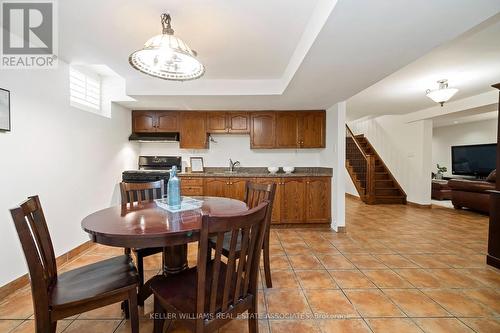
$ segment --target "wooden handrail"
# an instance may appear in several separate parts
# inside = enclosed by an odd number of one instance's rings
[[[348,126],[349,125],[345,124],[346,128],[346,129],[352,138],[356,145],[358,149],[362,154],[366,161],[369,155],[365,154],[364,150],[361,147],[355,136],[351,130]]]

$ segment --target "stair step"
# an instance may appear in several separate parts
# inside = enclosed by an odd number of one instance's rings
[[[396,196],[401,195],[401,193],[399,189],[395,188],[375,188],[375,194],[377,197],[380,196]]]
[[[394,183],[393,181],[389,179],[385,179],[379,180],[376,179],[375,182],[375,187],[378,188],[396,188],[394,187]]]
[[[377,196],[375,200],[375,203],[380,204],[406,204],[406,198],[403,196]]]

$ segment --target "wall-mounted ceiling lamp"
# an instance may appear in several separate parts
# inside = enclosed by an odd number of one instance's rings
[[[446,102],[459,91],[455,88],[448,88],[448,84],[446,79],[442,80],[437,81],[438,85],[439,83],[439,88],[435,90],[429,90],[431,89],[426,90],[426,96],[433,100],[434,102],[439,103],[442,107],[445,102]]]
[[[190,49],[188,45],[179,38],[174,36],[174,31],[171,26],[171,18],[169,14],[161,14],[161,21],[163,30],[161,35],[154,36],[145,43],[143,48],[131,54],[129,58],[129,63],[136,69],[146,74],[163,79],[180,81],[197,79],[204,74],[205,69],[202,63],[196,58],[197,54],[194,50]]]

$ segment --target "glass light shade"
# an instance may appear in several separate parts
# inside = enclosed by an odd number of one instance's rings
[[[442,103],[446,102],[454,95],[458,92],[458,89],[454,88],[446,88],[442,89],[439,89],[431,91],[426,94],[427,97],[431,98],[434,102],[438,103]]]
[[[180,39],[173,35],[165,33],[154,37],[150,39],[145,43],[144,48],[131,54],[129,58],[129,63],[136,69],[146,74],[156,77],[169,80],[179,80],[179,81],[196,79],[202,76],[205,70],[203,64],[196,59],[196,52],[190,49],[189,46]]]

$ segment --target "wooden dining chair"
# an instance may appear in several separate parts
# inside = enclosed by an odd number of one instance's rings
[[[38,196],[32,196],[17,208],[10,210],[19,237],[29,270],[34,309],[36,333],[52,333],[56,332],[57,321],[81,313],[122,301],[128,302],[128,306],[132,329],[132,333],[138,333],[139,329],[137,301],[137,285],[138,279],[137,272],[129,256],[121,256],[101,261],[60,274],[57,273],[56,260],[51,239],[42,208]]]
[[[207,215],[202,217],[202,224],[199,237],[197,266],[175,275],[155,277],[151,285],[154,296],[154,333],[159,333],[163,331],[164,321],[167,316],[175,317],[180,324],[196,333],[216,331],[220,327],[238,315],[248,310],[249,333],[258,333],[257,310],[258,289],[257,285],[261,250],[266,230],[266,220],[271,213],[269,201],[264,201],[253,209],[238,215],[211,216]],[[230,233],[230,244],[227,264],[222,259],[223,244],[226,238],[226,233]],[[213,260],[208,260],[209,243],[211,236],[216,238],[216,250]],[[241,248],[237,257],[237,241],[241,240]]]
[[[140,205],[146,202],[149,202],[155,199],[161,199],[164,195],[164,181],[160,179],[160,181],[144,183],[133,183],[121,182],[120,186],[122,205],[126,205],[133,207],[136,205]],[[145,257],[164,252],[162,247],[155,247],[151,248],[141,248],[133,249],[125,248],[125,254],[129,254],[133,252],[136,258],[137,269],[139,276],[139,287],[142,287],[144,283],[144,266],[143,262]],[[144,301],[140,299],[138,304],[142,306]]]
[[[266,200],[270,202],[270,208],[272,212],[276,188],[276,183],[268,184],[260,184],[247,181],[246,184],[245,201],[248,207],[251,208],[255,207],[262,202]],[[263,245],[263,254],[265,278],[267,288],[272,288],[272,283],[270,263],[270,237],[271,215],[269,215],[266,224],[266,230]],[[230,235],[228,234],[223,245],[223,255],[227,257],[229,253],[229,249],[230,241],[229,242]],[[215,249],[215,243],[212,239],[209,244],[212,249]],[[241,247],[238,241],[236,256],[238,256]],[[211,256],[211,250],[207,255]]]

